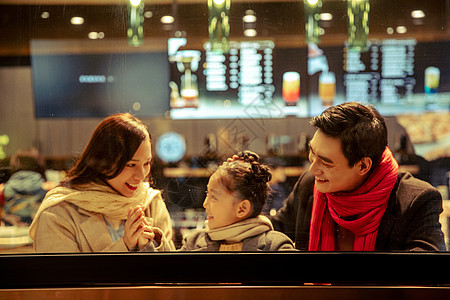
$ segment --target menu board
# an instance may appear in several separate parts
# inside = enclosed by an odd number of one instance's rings
[[[273,80],[273,59],[272,55],[274,44],[272,41],[250,41],[246,42],[230,42],[230,49],[229,54],[217,53],[206,51],[206,64],[207,68],[203,71],[206,77],[206,87],[208,91],[225,91],[229,89],[238,91],[238,100],[242,105],[268,103],[272,102],[272,96],[274,91]],[[226,64],[227,60],[226,54],[229,58],[228,69]]]
[[[281,90],[281,82],[275,82],[274,57],[275,43],[270,40],[240,41],[229,41],[229,51],[225,53],[212,51],[209,42],[204,44],[203,50],[199,51],[184,49],[185,41],[178,40],[169,42],[169,59],[172,63],[171,68],[172,79],[171,86],[171,117],[176,119],[197,118],[234,118],[238,117],[249,118],[284,117],[283,108],[285,104],[282,98],[274,94],[276,90]],[[194,97],[185,97],[187,88],[196,90],[187,94],[196,96]]]
[[[370,39],[367,52],[356,51],[346,45],[342,46],[321,47],[310,43],[307,47],[289,48],[278,47],[272,40],[229,41],[229,53],[221,53],[211,52],[207,42],[201,50],[189,50],[189,47],[180,47],[174,50],[169,47],[169,59],[171,63],[171,103],[170,117],[176,119],[258,118],[283,118],[288,116],[307,117],[318,115],[327,107],[348,101],[355,101],[374,104],[384,116],[430,111],[447,110],[450,104],[448,78],[450,74],[448,51],[450,43],[445,42],[419,43],[412,38],[382,40]]]
[[[368,52],[362,53],[354,51],[347,47],[344,50],[344,84],[346,88],[346,99],[358,99],[363,102],[376,102],[379,98],[381,103],[388,104],[395,104],[400,102],[400,100],[411,100],[416,82],[414,75],[414,61],[416,40],[412,39],[397,40],[393,39],[389,39],[381,41],[372,41],[371,45]]]

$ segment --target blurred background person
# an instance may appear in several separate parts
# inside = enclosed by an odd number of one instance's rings
[[[51,183],[46,181],[45,171],[46,169],[44,160],[36,148],[18,150],[11,158],[10,162],[11,172],[11,176],[7,182],[3,184],[3,191],[0,190],[4,204],[2,218],[2,224],[9,226],[29,226],[33,219],[49,188],[51,188]]]

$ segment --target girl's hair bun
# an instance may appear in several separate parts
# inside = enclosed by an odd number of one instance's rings
[[[269,168],[267,166],[259,164],[259,156],[255,153],[251,151],[245,150],[247,151],[242,151],[238,153],[239,160],[243,161],[244,162],[250,163],[252,172],[253,178],[249,178],[251,182],[252,181],[254,180],[257,182],[267,183],[272,179],[272,175]]]

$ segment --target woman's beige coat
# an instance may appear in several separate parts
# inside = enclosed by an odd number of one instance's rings
[[[36,229],[36,238],[34,244],[36,252],[42,253],[65,252],[129,252],[122,238],[113,243],[105,223],[103,214],[90,212],[68,202],[64,201],[43,211]],[[161,245],[155,250],[162,251],[176,250],[172,241],[172,230],[170,217],[165,204],[159,192],[151,201],[145,212],[145,216],[153,218],[153,226],[159,228],[163,231],[164,235]]]

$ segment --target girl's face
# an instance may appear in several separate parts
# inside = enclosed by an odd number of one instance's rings
[[[126,165],[120,174],[114,178],[106,181],[110,184],[109,185],[122,195],[126,197],[132,197],[138,186],[149,174],[150,172],[152,156],[151,151],[151,144],[149,138],[146,138],[141,144],[135,153],[133,157]]]
[[[220,180],[220,171],[216,171],[210,178],[207,188],[207,195],[203,204],[207,214],[208,225],[209,229],[214,229],[226,226],[234,223],[240,220],[237,216],[240,199],[233,194],[226,190]]]

